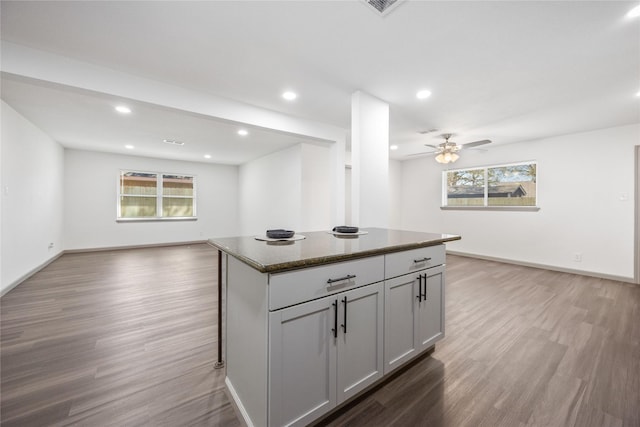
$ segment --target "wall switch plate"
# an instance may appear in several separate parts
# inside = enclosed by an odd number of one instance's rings
[[[574,253],[573,256],[573,261],[576,262],[581,262],[582,260],[582,253]]]

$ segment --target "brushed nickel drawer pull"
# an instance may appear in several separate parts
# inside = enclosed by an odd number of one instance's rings
[[[333,283],[351,279],[356,278],[356,275],[353,275],[349,274],[345,276],[340,278],[334,279],[329,279],[327,280],[327,284],[333,284]]]
[[[429,257],[424,257],[426,258],[418,259],[414,259],[414,263],[420,263],[429,261],[433,258]]]

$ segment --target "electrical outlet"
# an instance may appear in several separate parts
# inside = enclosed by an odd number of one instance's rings
[[[573,256],[573,261],[576,262],[582,262],[582,253],[574,253]]]
[[[53,242],[48,245],[48,249],[52,249],[54,247],[54,243]]]

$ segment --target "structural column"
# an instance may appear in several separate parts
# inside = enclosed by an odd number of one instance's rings
[[[352,122],[351,126],[352,168],[352,224],[361,227],[389,227],[389,105],[381,100],[359,91],[352,94]]]

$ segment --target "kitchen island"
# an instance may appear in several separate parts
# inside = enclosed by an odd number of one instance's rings
[[[337,235],[327,232],[300,233],[305,239],[280,242],[261,241],[253,237],[216,238],[209,241],[222,252],[222,283],[226,290],[226,384],[248,426],[302,426],[311,423],[380,381],[390,372],[433,347],[436,342],[444,337],[444,290],[445,242],[459,240],[461,236],[374,228],[366,228],[361,235]]]

